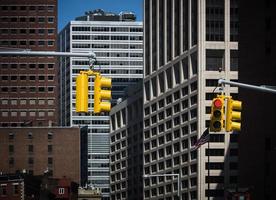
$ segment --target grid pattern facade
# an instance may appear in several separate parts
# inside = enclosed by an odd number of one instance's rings
[[[52,57],[32,57],[0,56],[0,63],[0,126],[4,127],[13,126],[11,127],[26,126],[46,126],[50,123],[57,125],[58,121],[58,79],[58,69],[56,66],[56,58]],[[22,1],[18,0],[12,1],[4,0],[0,2],[0,50],[8,51],[9,50],[24,50],[29,49],[37,51],[56,51],[57,23],[57,0],[38,0],[40,1],[32,0]]]
[[[143,103],[142,90],[138,91],[124,101],[115,106],[110,113],[111,117],[111,131],[110,140],[111,146],[110,153],[110,177],[111,199],[127,199],[138,200],[143,199],[143,184],[142,180],[143,170],[143,109]]]
[[[95,52],[97,58],[97,62],[94,66],[94,70],[99,70],[103,76],[112,77],[112,106],[120,98],[126,95],[124,91],[126,87],[134,84],[143,77],[142,71],[143,67],[143,35],[142,22],[114,21],[72,21],[60,32],[59,39],[61,51],[82,52]],[[88,59],[73,57],[69,59],[63,58],[61,61],[61,103],[61,123],[65,125],[79,125],[81,126],[88,125],[88,184],[101,188],[105,199],[109,197],[109,159],[110,147],[109,138],[110,128],[109,113],[102,113],[98,115],[93,114],[93,76],[89,80],[89,114],[77,114],[75,108],[75,100],[76,88],[75,79],[80,70],[89,70],[89,64]]]
[[[217,87],[217,79],[222,78],[229,80],[237,80],[238,61],[237,52],[238,48],[237,37],[237,2],[230,0],[219,1],[213,0],[196,1],[188,0],[156,0],[152,1],[146,0],[144,4],[144,39],[145,43],[144,48],[145,59],[144,82],[144,175],[159,174],[180,174],[180,188],[176,177],[144,177],[144,199],[177,199],[177,193],[180,189],[180,199],[184,200],[189,199],[224,199],[224,190],[235,185],[237,181],[237,159],[238,153],[237,134],[210,133],[210,148],[208,149],[206,144],[196,151],[194,144],[208,126],[209,122],[211,109],[210,107],[212,98],[220,92]],[[231,94],[235,99],[238,88],[228,86],[223,89],[227,95]]]

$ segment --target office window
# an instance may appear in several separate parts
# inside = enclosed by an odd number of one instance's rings
[[[225,70],[224,63],[224,50],[213,50],[207,49],[206,52],[206,71],[223,71]]]
[[[224,1],[218,0],[206,0],[206,40],[209,41],[223,41],[224,39]]]

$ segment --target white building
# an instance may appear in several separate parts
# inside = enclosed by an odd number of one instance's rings
[[[218,78],[224,78],[228,80],[237,80],[238,76],[237,56],[238,46],[237,38],[238,14],[237,0],[144,0],[144,40],[145,44],[144,93],[144,175],[144,199],[176,199],[180,189],[180,199],[184,200],[189,199],[224,199],[225,191],[229,188],[234,187],[237,182],[237,134],[221,133],[210,133],[210,150],[207,144],[203,145],[199,150],[194,150],[194,144],[208,126],[210,115],[211,100],[219,91],[216,87]],[[180,188],[178,188],[178,177],[148,177],[154,174],[171,174],[180,174]],[[236,96],[237,88],[226,86],[225,90],[226,94]],[[210,160],[208,164],[208,154]]]
[[[97,62],[94,69],[99,70],[103,76],[112,77],[112,93],[113,105],[120,97],[124,96],[124,89],[128,86],[134,84],[143,77],[142,71],[143,69],[143,33],[142,22],[135,22],[135,16],[131,13],[122,13],[118,15],[110,13],[106,13],[101,10],[97,10],[92,12],[88,12],[85,16],[78,17],[76,21],[70,21],[66,27],[59,33],[59,39],[60,51],[81,52],[88,52],[93,51],[97,57]],[[89,114],[77,114],[75,108],[75,104],[76,90],[75,79],[80,70],[89,70],[89,64],[88,59],[73,57],[71,58],[60,58],[60,65],[61,89],[61,116],[60,120],[62,125],[88,125],[89,130],[88,137],[88,184],[102,188],[103,199],[109,199],[109,157],[110,149],[109,136],[110,130],[109,113],[102,113],[99,115],[93,114],[93,84],[92,77],[90,78],[89,97]]]

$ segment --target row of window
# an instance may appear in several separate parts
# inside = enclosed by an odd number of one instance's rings
[[[161,93],[163,93],[181,83],[188,80],[191,74],[189,75],[188,65],[186,64],[187,60],[185,59],[181,62],[182,64],[178,63],[174,65],[175,66],[169,68],[164,71],[160,72],[157,76],[153,77],[149,81],[145,82],[145,90],[146,100],[149,100],[157,96]],[[196,67],[195,67],[192,74],[193,75],[197,73]]]
[[[29,41],[23,40],[1,40],[0,43],[0,45],[5,46],[12,46],[21,45],[25,46],[23,45],[36,46],[54,46],[55,42],[54,40],[27,40]]]
[[[38,63],[40,64],[34,63],[0,63],[0,66],[1,70],[6,69],[25,69],[27,68],[32,69],[36,69],[36,68],[40,69],[44,69],[46,68],[52,70],[50,69],[54,69],[54,64],[52,63],[47,63],[49,64],[43,63]]]
[[[116,140],[120,140],[121,138],[125,138],[126,136],[126,130],[124,130],[121,132],[116,133],[116,135],[112,135],[111,138],[111,142],[115,142],[115,138],[116,136]]]
[[[53,110],[22,110],[11,110],[7,111],[3,110],[0,113],[1,113],[1,117],[19,117],[17,116],[24,117],[46,117],[44,116],[53,117],[55,113],[55,111]]]
[[[9,152],[10,154],[15,153],[14,145],[10,144],[8,148],[9,150]],[[32,145],[28,145],[28,149],[27,147],[29,153],[33,153],[34,151],[34,146]],[[48,145],[48,153],[52,153],[53,151],[53,146],[52,145]]]
[[[117,162],[118,161],[120,160],[121,163],[122,160],[120,159],[126,158],[126,150],[123,150],[121,151],[115,155],[111,155],[111,162],[115,162],[115,157]]]
[[[188,135],[191,132],[193,132],[197,130],[197,122],[194,122],[189,125],[182,126],[181,129],[178,129],[174,130],[173,133],[171,132],[166,133],[166,140],[167,142],[172,140],[173,136],[172,138],[173,134],[175,139],[176,138],[180,137],[180,130],[181,130],[182,136]],[[150,137],[149,130],[145,131],[145,139],[150,138],[151,138],[156,135],[157,135],[157,129],[159,132],[158,133],[160,134],[164,132],[164,124],[160,124],[158,127],[158,130],[157,127],[153,127],[151,130],[151,133],[152,137]],[[191,146],[193,146],[195,142],[196,139],[195,136],[191,138]],[[149,150],[150,148],[149,142],[147,143],[145,143],[145,150]],[[153,144],[152,145],[152,147],[155,147]],[[190,130],[189,132],[189,128],[190,126]],[[157,144],[156,142],[155,144]]]
[[[150,118],[145,119],[144,121],[145,127],[148,127],[156,123],[161,122],[166,123],[166,125],[167,126],[169,126],[167,129],[171,128],[171,125],[172,122],[174,122],[174,126],[176,126],[180,124],[180,119],[182,123],[187,122],[187,121],[197,117],[197,108],[193,108],[188,112],[182,113],[184,112],[180,112],[180,105],[182,105],[182,110],[187,109],[188,107],[188,99],[184,99],[181,103],[177,104],[176,103],[173,107],[169,107],[164,111],[159,112],[157,118],[157,115],[154,115]],[[196,104],[196,94],[191,100],[191,106],[195,104]],[[171,119],[169,120],[164,122],[163,120],[167,118]],[[176,113],[180,113],[179,114],[177,117]],[[175,117],[172,119],[170,118]],[[172,111],[173,109],[174,111],[174,112]],[[169,125],[167,125],[168,124],[170,124],[170,126]]]
[[[54,92],[54,87],[1,87],[1,91],[0,92],[6,93],[11,92],[19,92],[23,93],[30,92],[32,93],[37,92]]]
[[[143,49],[143,45],[141,44],[87,44],[77,43],[73,41],[73,45],[72,43],[73,48],[87,48],[104,49],[138,49],[142,50]]]
[[[172,94],[167,95],[164,99],[160,99],[157,103],[153,103],[151,106],[145,107],[144,111],[145,115],[146,116],[150,114],[150,112],[153,113],[167,105],[171,105],[174,102],[178,100],[182,97],[183,98],[187,97],[187,95],[193,93],[197,91],[197,82],[193,82],[188,86],[186,86],[177,91],[176,91]],[[195,95],[190,97],[190,106],[191,106],[197,103],[197,96]],[[187,105],[182,108],[184,109],[188,107],[188,99],[186,99],[184,105]],[[175,107],[174,109],[176,109]],[[177,108],[177,105],[176,106]]]
[[[109,120],[73,120],[73,124],[75,125],[84,124],[88,125],[87,124],[101,125],[99,124],[105,125],[103,124],[109,125]]]
[[[44,11],[53,12],[55,7],[54,5],[33,5],[29,6],[23,5],[2,5],[1,7],[0,5],[0,10],[3,11],[10,11],[8,12],[13,11],[42,11],[40,12]]]
[[[172,185],[171,183],[164,186],[158,187],[158,191],[157,188],[153,188],[150,190],[145,190],[144,194],[146,199],[150,199],[156,197],[157,195],[160,196],[160,195],[162,196],[165,194],[170,194],[174,191],[176,196],[178,191],[176,182],[173,185],[173,191],[172,189]],[[190,191],[193,189],[191,188],[189,192],[184,192],[181,194],[182,198],[180,198],[184,200],[193,199],[197,199],[197,191]],[[190,181],[190,187],[193,187],[196,186],[196,178],[191,178]],[[183,188],[187,188],[188,186],[187,187],[183,187]],[[171,199],[170,197],[167,199]],[[186,180],[182,181],[183,182]],[[187,197],[190,196],[189,198]]]
[[[110,32],[110,31],[113,32],[141,32],[141,33],[143,32],[143,28],[126,27],[74,27],[73,26],[72,31],[81,32]]]
[[[16,133],[10,132],[9,135],[9,140],[11,141],[15,139],[16,135]],[[48,140],[52,140],[53,138],[53,132],[48,132],[47,136]],[[33,133],[31,132],[29,132],[27,136],[27,139],[33,139],[34,137]],[[12,147],[11,147],[12,149],[14,148]]]
[[[114,61],[110,60],[112,61],[97,61],[96,65],[100,65],[98,66],[105,65],[112,65],[110,66],[119,65],[124,65],[139,66],[143,66],[143,61],[132,61],[134,60],[128,61]],[[89,65],[88,61],[82,61],[74,60],[73,63],[73,65]]]
[[[1,80],[4,81],[18,81],[16,80],[25,81],[37,81],[35,80],[44,81],[54,81],[54,76],[52,75],[46,76],[42,75],[38,75],[34,76],[36,75],[31,76],[33,75],[28,76],[24,75],[15,76],[11,75],[12,76],[0,76],[0,82]]]
[[[115,36],[111,35],[113,36],[105,35],[73,35],[72,38],[74,40],[133,40],[137,41],[138,40],[142,41],[143,40],[143,36]]]
[[[130,105],[127,106],[127,109],[123,109],[115,114],[111,116],[111,120],[112,130],[116,130],[118,128],[125,126],[128,120],[128,122],[135,118],[137,118],[137,116],[141,115],[142,111],[142,99],[138,99],[138,100],[134,102]]]
[[[161,145],[165,143],[165,140],[166,138],[166,142],[171,142],[169,141],[177,140],[182,136],[184,136],[188,134],[188,126],[184,126],[179,129],[174,129],[172,133],[170,132],[165,134],[165,135],[158,137],[158,144]],[[155,138],[153,137],[157,136],[157,127],[154,127],[150,130],[146,130],[144,133],[145,140],[146,139]],[[156,147],[157,143],[156,144],[156,140],[153,140],[152,145],[152,147]],[[187,148],[188,147],[188,143],[184,145],[183,148]],[[191,141],[191,145],[193,145],[193,141]],[[146,146],[148,151],[149,147],[149,146]],[[163,138],[165,137],[165,139]]]
[[[27,121],[23,122],[4,122],[0,123],[0,126],[3,127],[26,127],[33,126],[33,121]],[[48,121],[43,121],[45,120],[41,121],[35,122],[35,126],[48,126]]]
[[[4,16],[0,17],[0,22],[5,23],[21,22],[25,22],[36,23],[34,22],[43,23],[54,23],[55,17],[51,16],[51,17],[38,16],[34,17],[30,16],[26,17],[27,16]]]
[[[95,52],[96,56],[99,57],[141,57],[141,58],[143,57],[143,53],[137,53],[121,52],[112,53],[106,52]]]
[[[13,186],[12,187],[11,189],[9,188],[8,190],[8,186],[5,184],[1,184],[0,187],[0,196],[11,196],[9,195],[18,196],[20,195],[20,189],[21,189],[19,185],[19,183],[15,183],[11,185]]]
[[[28,105],[26,104],[31,105],[54,105],[54,99],[26,99],[22,98],[20,99],[0,99],[0,105]]]
[[[23,28],[19,28],[21,29],[0,29],[0,34],[12,34],[10,35],[19,34],[34,34],[45,35],[43,34],[53,35],[55,30],[56,29],[51,28],[47,29],[48,28],[39,28],[35,29],[31,28],[32,29]]]

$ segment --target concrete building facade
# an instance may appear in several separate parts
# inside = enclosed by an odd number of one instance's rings
[[[138,200],[143,199],[143,181],[142,177],[143,173],[143,102],[142,81],[141,84],[137,84],[136,86],[128,88],[128,97],[117,105],[113,107],[110,113],[111,119],[111,127],[110,142],[111,146],[110,153],[110,177],[111,199],[125,199]]]
[[[93,51],[96,55],[97,61],[94,66],[94,70],[99,70],[103,76],[112,78],[112,104],[114,105],[118,99],[124,96],[124,89],[128,86],[134,84],[143,77],[142,71],[143,67],[143,31],[142,22],[136,22],[133,14],[129,13],[123,13],[119,15],[105,12],[100,9],[95,11],[87,12],[85,16],[78,17],[75,21],[70,21],[68,25],[60,32],[59,37],[60,51],[81,52],[89,52]],[[109,198],[109,163],[110,145],[109,140],[110,128],[109,113],[93,114],[93,77],[89,77],[89,114],[83,114],[76,113],[75,107],[76,91],[75,79],[81,70],[89,70],[89,64],[88,59],[73,57],[69,59],[62,58],[60,62],[61,84],[61,96],[60,100],[61,104],[61,124],[66,125],[76,125],[83,126],[88,125],[88,184],[92,186],[101,188],[104,200]]]
[[[58,124],[58,69],[55,57],[52,57],[0,56],[0,63],[0,127],[7,127],[34,126],[48,126],[49,123],[56,125]],[[57,47],[56,41],[57,37],[57,0],[29,0],[25,1],[15,0],[4,0],[0,2],[0,50],[6,51],[21,50],[25,50],[29,49],[37,51],[56,51]]]
[[[210,149],[207,144],[201,146],[197,151],[193,145],[209,125],[211,100],[221,91],[217,87],[217,79],[222,78],[229,80],[237,80],[238,76],[238,15],[238,6],[236,0],[225,0],[221,1],[213,0],[194,1],[190,0],[145,0],[144,5],[144,124],[144,176],[144,199],[177,199],[179,191],[181,200],[192,199],[223,199],[227,188],[235,187],[237,180],[237,159],[238,153],[237,138],[238,134],[231,134],[222,132],[210,133]],[[225,94],[231,95],[235,98],[238,91],[236,87],[224,87]],[[162,175],[169,174],[179,174],[180,182],[178,188],[178,180],[176,176],[158,177],[149,177],[158,174]]]

